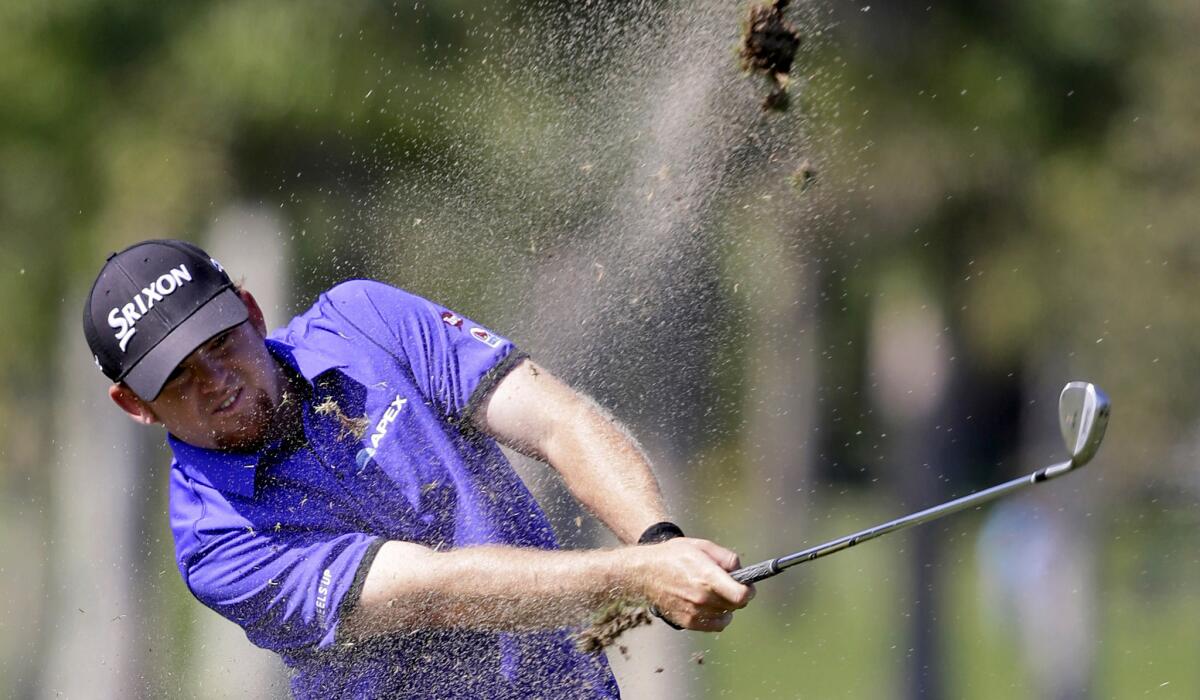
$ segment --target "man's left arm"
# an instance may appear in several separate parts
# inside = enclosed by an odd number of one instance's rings
[[[658,484],[646,457],[635,441],[617,422],[590,399],[573,390],[534,362],[526,359],[506,375],[472,413],[471,419],[481,430],[512,449],[547,462],[559,472],[571,493],[603,521],[625,544],[633,544],[649,526],[669,519]]]

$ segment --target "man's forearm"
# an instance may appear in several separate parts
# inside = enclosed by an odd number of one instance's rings
[[[573,400],[573,413],[544,444],[545,458],[562,476],[570,492],[591,510],[626,544],[635,543],[646,528],[657,522],[669,519],[660,488],[647,458],[636,442],[615,419],[589,399],[576,395]]]
[[[366,637],[398,630],[460,627],[498,631],[512,631],[555,628],[583,622],[591,613],[622,597],[636,597],[635,569],[623,561],[620,550],[573,552],[488,546],[438,552],[410,543],[392,541],[383,545],[375,559],[353,613],[342,624],[344,638]]]
[[[340,624],[339,639],[355,641],[386,633],[443,628],[507,631],[560,628],[585,622],[590,615],[618,601],[652,604],[689,629],[717,631],[727,626],[731,610],[743,607],[752,595],[752,590],[732,580],[726,572],[740,565],[733,553],[705,540],[682,538],[658,545],[587,551],[554,551],[496,546],[485,546],[438,552],[416,544],[396,541],[385,542],[372,563],[356,605]]]
[[[654,523],[668,518],[659,487],[648,461],[636,443],[615,420],[588,398],[576,392],[542,368],[527,360],[505,377],[474,418],[484,430],[512,448],[550,463],[561,475],[572,494],[595,514],[625,543],[634,543],[645,528]]]

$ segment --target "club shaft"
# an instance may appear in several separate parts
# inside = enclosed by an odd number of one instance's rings
[[[840,551],[877,537],[943,517],[962,510],[980,505],[1015,491],[1056,477],[1071,470],[1072,462],[1063,462],[1042,469],[1032,473],[939,505],[791,554],[758,563],[732,572],[732,577],[743,583],[750,583],[774,576],[790,566],[820,558]]]

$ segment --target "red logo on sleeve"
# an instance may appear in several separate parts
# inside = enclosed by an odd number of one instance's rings
[[[471,336],[488,346],[494,348],[499,346],[503,342],[501,338],[481,328],[473,327],[470,331]]]
[[[444,323],[457,328],[461,330],[464,323],[463,319],[452,312],[447,310],[441,312],[441,317]]]

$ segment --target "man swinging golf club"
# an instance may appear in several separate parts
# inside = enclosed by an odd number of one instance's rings
[[[285,327],[269,333],[251,292],[236,287],[219,264],[201,249],[179,240],[144,241],[108,258],[89,295],[83,317],[85,336],[115,403],[137,423],[164,425],[174,457],[170,472],[170,518],[179,573],[197,599],[243,628],[252,643],[278,652],[293,670],[292,691],[300,698],[364,697],[610,698],[619,694],[603,655],[578,652],[567,630],[618,601],[648,604],[687,630],[720,631],[754,593],[728,575],[740,565],[734,553],[709,541],[685,538],[669,517],[645,456],[611,419],[493,332],[435,303],[377,282],[356,279],[333,287]],[[628,546],[608,550],[559,551],[547,519],[496,444],[548,461],[562,476],[569,490]]]

